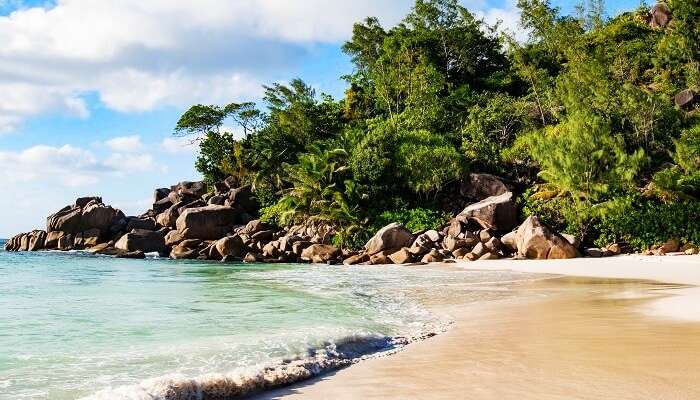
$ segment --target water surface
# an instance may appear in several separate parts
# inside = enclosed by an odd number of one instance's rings
[[[122,260],[77,253],[10,253],[0,252],[0,399],[71,399],[165,375],[178,374],[188,377],[263,366],[284,358],[302,356],[310,350],[351,338],[379,338],[413,334],[430,329],[443,321],[423,308],[418,298],[438,294],[442,286],[471,284],[473,288],[461,294],[476,301],[500,298],[507,294],[500,282],[528,279],[531,275],[497,272],[453,271],[404,267],[364,267],[289,265],[243,265],[149,259],[145,260]]]

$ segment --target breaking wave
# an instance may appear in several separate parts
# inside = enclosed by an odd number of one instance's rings
[[[136,385],[105,389],[82,399],[85,400],[188,400],[235,399],[287,386],[347,367],[367,358],[390,354],[414,341],[434,336],[434,331],[412,337],[355,337],[347,338],[318,349],[310,349],[306,356],[280,361],[271,365],[219,374],[208,374],[192,378],[179,375],[165,376],[146,380]]]

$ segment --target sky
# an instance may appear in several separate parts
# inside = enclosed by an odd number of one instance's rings
[[[169,186],[183,180],[201,179],[193,167],[197,149],[187,141],[173,137],[172,130],[180,115],[192,104],[218,104],[260,100],[263,84],[301,78],[321,92],[341,97],[345,87],[339,77],[352,71],[351,64],[340,48],[350,36],[353,23],[376,15],[385,27],[393,26],[410,10],[413,0],[79,0],[0,0],[0,188],[0,238],[33,229],[44,229],[46,216],[82,196],[101,195],[105,202],[134,215],[149,209],[154,188]],[[515,0],[462,0],[463,5],[491,24],[501,20],[503,27],[523,39],[527,36],[519,27]],[[607,13],[612,15],[637,6],[640,0],[608,1]],[[551,1],[567,13],[572,12],[575,0]]]

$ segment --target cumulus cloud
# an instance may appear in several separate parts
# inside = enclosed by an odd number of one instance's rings
[[[131,136],[125,136],[117,137],[110,139],[105,142],[107,146],[111,149],[115,151],[122,152],[138,152],[143,148],[143,144],[139,135],[133,135]]]
[[[102,159],[95,156],[91,151],[71,145],[65,145],[58,147],[43,145],[38,145],[19,151],[0,151],[0,183],[6,183],[11,184],[29,182],[57,183],[63,186],[72,187],[83,186],[98,183],[102,178],[112,176],[123,176],[134,173],[160,170],[151,155],[145,154],[114,153]]]
[[[349,37],[353,23],[369,15],[379,15],[392,24],[410,7],[410,0],[359,0],[354,2],[315,0],[296,1],[280,0],[201,0],[193,3],[167,0],[59,0],[42,7],[20,8],[6,16],[0,16],[0,90],[0,131],[12,131],[28,117],[48,113],[59,113],[84,117],[89,114],[83,96],[93,93],[109,108],[124,112],[147,111],[163,105],[183,106],[196,102],[224,102],[235,98],[254,99],[260,96],[261,75],[297,62],[312,51],[309,45],[341,41]]]
[[[413,0],[227,0],[174,1],[170,0],[57,0],[38,7],[20,7],[8,15],[0,16],[0,120],[0,131],[12,131],[28,117],[49,113],[86,117],[89,113],[84,97],[93,94],[108,108],[123,112],[143,112],[167,105],[181,107],[197,102],[216,103],[234,99],[253,100],[261,96],[260,84],[267,81],[293,78],[284,74],[313,54],[315,45],[325,43],[338,44],[350,37],[353,24],[369,16],[378,16],[385,26],[392,26],[411,8]],[[485,0],[471,0],[462,2],[491,23],[501,19],[504,26],[516,31],[517,13],[513,0],[507,0],[501,8],[489,8]]]

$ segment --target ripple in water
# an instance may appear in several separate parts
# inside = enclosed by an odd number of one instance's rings
[[[504,296],[498,283],[527,278],[524,274],[490,272],[459,272],[400,267],[347,267],[272,265],[229,265],[161,260],[123,260],[90,256],[78,253],[0,253],[0,310],[0,398],[25,399],[72,399],[81,397],[135,399],[197,399],[223,393],[230,397],[295,381],[349,365],[367,354],[399,347],[411,339],[439,329],[443,322],[422,307],[419,299],[434,295],[444,295],[444,288],[471,282],[474,289],[459,294],[477,301]]]

